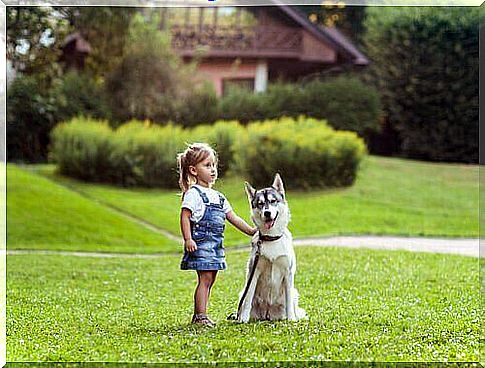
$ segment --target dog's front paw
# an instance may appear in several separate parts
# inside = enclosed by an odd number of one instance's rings
[[[248,323],[249,321],[249,315],[245,316],[247,315],[242,315],[237,318],[237,322],[242,323]]]

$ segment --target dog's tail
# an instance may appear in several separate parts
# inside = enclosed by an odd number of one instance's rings
[[[295,309],[295,313],[297,320],[304,319],[307,317],[306,311],[302,308],[298,306],[299,298],[299,294],[298,292],[294,287],[293,292],[293,296]]]

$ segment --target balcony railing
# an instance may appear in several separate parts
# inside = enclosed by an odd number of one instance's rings
[[[175,25],[171,27],[172,39],[172,45],[176,50],[183,51],[189,51],[194,50],[200,47],[206,47],[211,51],[273,52],[290,53],[297,53],[301,51],[302,45],[302,35],[300,29],[291,29],[283,27],[271,26],[237,27],[232,26],[210,25]]]

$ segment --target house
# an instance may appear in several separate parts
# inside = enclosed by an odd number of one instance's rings
[[[339,70],[344,64],[359,68],[369,64],[369,60],[358,50],[354,44],[335,28],[321,27],[310,22],[307,17],[293,7],[284,5],[265,7],[220,7],[166,8],[161,9],[161,28],[172,32],[172,46],[181,57],[188,61],[195,57],[199,57],[198,74],[201,79],[212,81],[218,95],[224,95],[233,85],[258,91],[265,91],[269,82],[279,80],[293,81],[312,74],[330,70]]]
[[[160,28],[172,32],[172,48],[187,62],[197,57],[198,63],[197,75],[199,79],[212,82],[218,96],[224,95],[231,88],[235,86],[249,89],[257,92],[265,91],[269,82],[280,80],[293,81],[327,71],[339,71],[344,65],[360,68],[369,64],[368,59],[338,29],[319,26],[312,23],[294,7],[283,5],[276,6],[228,7],[170,7],[160,8]],[[91,50],[89,43],[77,32],[68,36],[64,41],[62,59],[68,67],[83,69],[84,60]]]

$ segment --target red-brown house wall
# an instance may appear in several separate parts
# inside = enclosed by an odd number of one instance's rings
[[[214,86],[218,96],[222,96],[223,90],[223,79],[245,79],[250,78],[254,79],[256,74],[256,61],[246,61],[238,59],[228,59],[226,60],[210,60],[201,62],[198,67],[197,73],[197,77],[204,80],[211,81]]]

